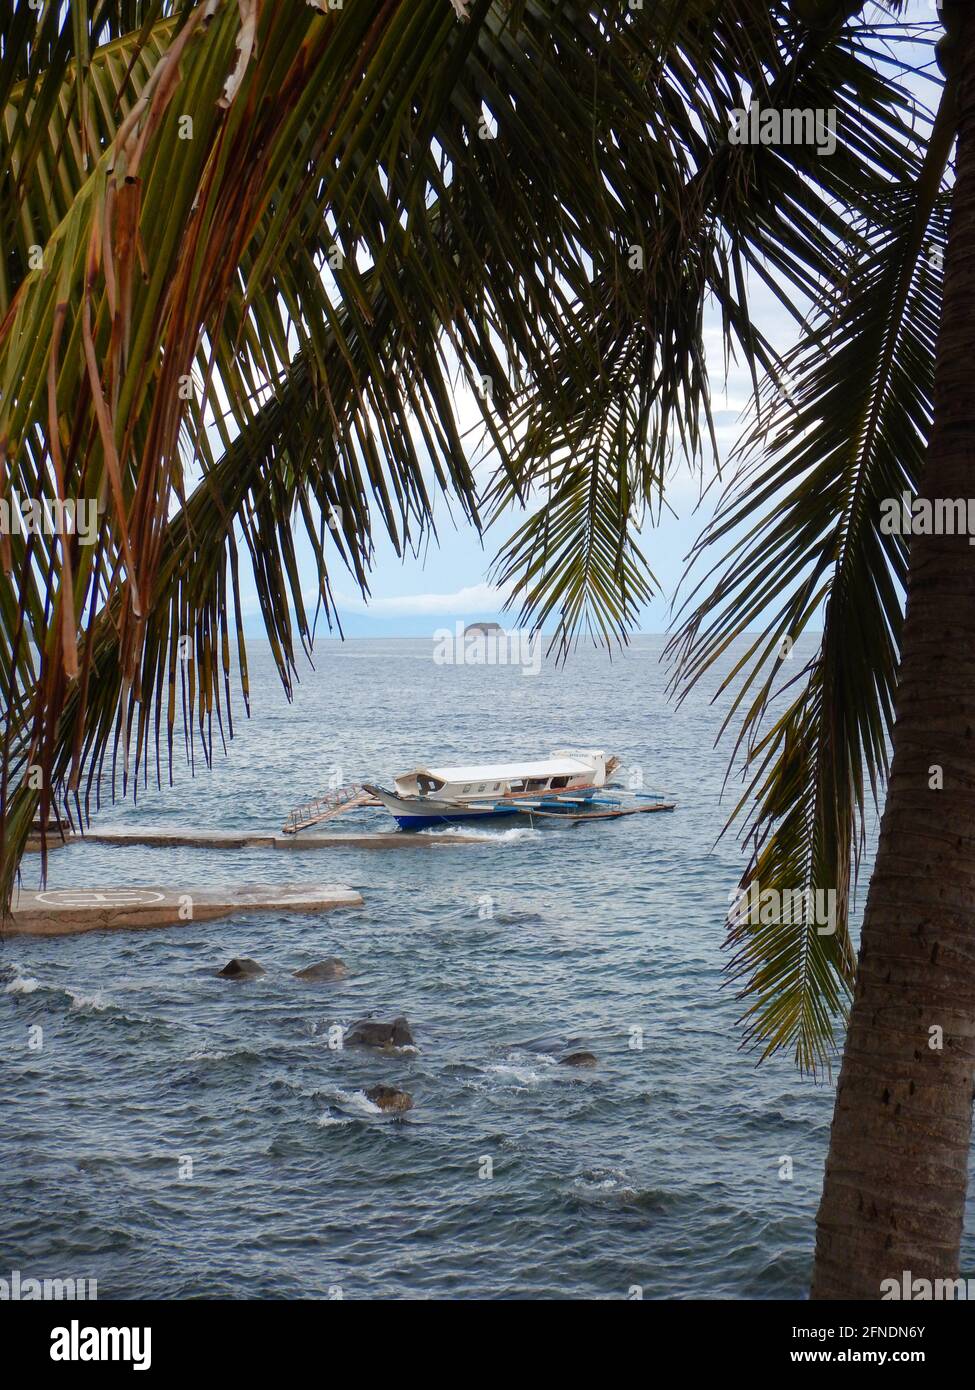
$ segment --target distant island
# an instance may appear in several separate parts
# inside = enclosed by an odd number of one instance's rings
[[[504,630],[501,625],[495,622],[477,622],[465,626],[465,636],[492,636],[504,635]]]

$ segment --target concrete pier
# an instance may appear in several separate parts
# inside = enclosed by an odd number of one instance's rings
[[[212,889],[193,888],[129,887],[67,888],[15,893],[11,918],[3,924],[3,933],[10,935],[59,936],[102,930],[161,927],[215,919],[243,911],[277,910],[315,914],[340,907],[362,906],[363,900],[358,892],[341,885],[311,883],[294,885],[252,884]]]
[[[434,848],[445,845],[492,843],[492,836],[453,833],[419,834],[395,832],[329,833],[291,835],[269,832],[260,832],[127,827],[93,831],[50,840],[51,851],[62,844],[80,843],[233,849],[254,847],[293,850],[333,847],[360,848]],[[27,850],[36,852],[40,849],[39,840],[28,843]]]

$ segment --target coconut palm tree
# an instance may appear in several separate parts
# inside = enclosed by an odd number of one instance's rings
[[[974,583],[967,535],[906,536],[890,533],[881,520],[884,500],[919,493],[928,500],[964,498],[973,437],[967,364],[975,324],[965,287],[970,274],[969,225],[975,193],[975,13],[966,4],[944,3],[938,60],[946,81],[921,145],[922,163],[905,181],[899,175],[862,225],[866,243],[844,266],[840,298],[800,335],[787,363],[788,380],[748,442],[754,447],[700,549],[724,542],[718,576],[694,602],[678,641],[684,680],[693,683],[735,636],[764,621],[764,633],[735,668],[733,708],[744,711],[738,738],[753,774],[748,786],[753,854],[742,885],[836,887],[840,918],[836,935],[822,938],[808,907],[797,920],[766,923],[742,913],[731,923],[732,971],[745,979],[748,1031],[769,1052],[789,1041],[802,1067],[824,1060],[841,984],[853,988],[817,1231],[812,1297],[878,1299],[885,1281],[952,1279],[958,1272],[970,1148],[975,1036],[975,919],[968,891],[971,800],[968,596]],[[854,969],[845,931],[850,871],[861,850],[866,782],[889,786]],[[825,615],[817,653],[795,679],[775,682],[796,637],[824,601]],[[841,6],[795,6],[811,24],[827,22]],[[946,189],[944,175],[957,136],[956,184]],[[901,596],[908,591],[906,623],[901,624]],[[831,957],[823,938],[844,952]]]
[[[815,1292],[876,1297],[886,1275],[954,1270],[960,1237],[975,1021],[966,885],[966,573],[960,545],[926,540],[911,553],[909,620],[900,633],[907,539],[881,529],[880,502],[921,485],[963,493],[966,246],[964,157],[975,95],[972,43],[955,4],[934,113],[904,78],[914,56],[897,0],[864,16],[851,0],[445,0],[99,0],[34,8],[4,0],[0,68],[0,505],[37,507],[0,537],[0,681],[4,702],[0,779],[0,896],[7,903],[31,825],[83,817],[105,784],[126,790],[169,774],[178,724],[187,756],[210,760],[216,738],[232,733],[232,668],[250,707],[239,575],[249,565],[274,657],[290,694],[298,646],[311,647],[299,543],[314,555],[317,610],[333,623],[332,575],[345,566],[365,594],[377,531],[400,551],[426,542],[442,494],[478,529],[523,504],[527,514],[496,561],[526,623],[553,625],[563,655],[580,630],[621,641],[656,584],[639,542],[643,516],[661,503],[674,459],[717,456],[704,337],[707,306],[754,380],[757,410],[736,476],[699,552],[723,556],[692,592],[674,647],[685,689],[753,629],[726,685],[748,775],[741,801],[752,851],[742,886],[836,893],[835,930],[825,933],[807,908],[789,922],[731,922],[732,968],[747,1000],[746,1039],[814,1071],[830,1063],[836,1026],[857,980],[820,1225]],[[893,775],[857,967],[846,912],[869,796],[885,781],[893,737]],[[754,143],[731,138],[749,106],[836,115],[839,143]],[[777,355],[749,310],[751,284],[768,286],[795,325],[795,348]],[[488,483],[460,422],[460,396],[475,402],[495,464]],[[822,636],[801,671],[790,653],[826,605]],[[946,222],[955,199],[940,355]],[[953,196],[947,166],[960,128],[959,181]],[[83,502],[99,508],[89,535],[78,524]],[[943,789],[917,778],[940,761]],[[893,728],[899,652],[905,669]],[[952,868],[931,890],[934,861]],[[952,698],[935,699],[934,669]]]
[[[975,594],[970,542],[964,535],[916,535],[911,543],[906,619],[901,644],[892,763],[878,850],[864,915],[854,1000],[846,1038],[818,1229],[813,1297],[877,1297],[877,1279],[902,1278],[904,1270],[923,1280],[950,1279],[957,1274],[971,1141],[975,1024],[975,912],[968,887],[972,861],[972,598]],[[944,301],[934,371],[933,422],[919,491],[925,500],[965,498],[970,489],[975,419],[975,389],[966,364],[975,345],[975,320],[971,298],[975,225],[975,14],[965,5],[945,5],[941,60],[949,79],[945,95],[958,135]]]

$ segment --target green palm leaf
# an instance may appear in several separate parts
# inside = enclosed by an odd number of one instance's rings
[[[720,683],[731,699],[724,727],[739,722],[735,752],[744,751],[749,778],[734,815],[748,809],[746,832],[753,851],[740,887],[805,895],[806,908],[796,920],[760,922],[747,912],[729,922],[730,970],[748,1002],[745,1033],[768,1053],[789,1047],[804,1070],[829,1065],[835,1021],[851,991],[855,963],[848,930],[850,874],[863,842],[868,788],[876,802],[887,768],[906,569],[906,540],[881,531],[881,502],[918,488],[931,421],[934,357],[943,288],[938,249],[945,245],[947,200],[942,181],[952,138],[950,90],[922,168],[910,183],[891,189],[853,230],[839,296],[785,363],[788,384],[769,382],[766,412],[746,443],[745,463],[697,548],[698,560],[719,548],[723,558],[686,601],[684,623],[671,648],[679,660],[678,682],[686,691],[748,634],[747,646]],[[836,893],[836,932],[824,931],[809,905],[815,891]],[[816,652],[799,671],[795,644],[826,605]]]

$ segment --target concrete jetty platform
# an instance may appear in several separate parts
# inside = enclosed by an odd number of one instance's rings
[[[235,887],[203,888],[121,887],[51,889],[14,894],[11,917],[2,926],[7,935],[60,936],[103,930],[161,927],[210,920],[243,911],[276,910],[315,913],[342,907],[362,906],[361,894],[343,885],[325,884],[276,885],[272,884],[246,884]]]
[[[493,836],[444,832],[433,835],[395,832],[331,833],[292,835],[269,832],[261,832],[127,827],[116,829],[105,829],[50,839],[49,847],[52,851],[64,844],[83,843],[180,847],[222,848],[228,849],[260,847],[287,850],[297,850],[336,847],[377,849],[382,848],[430,848],[445,845],[497,843]],[[26,847],[28,851],[39,852],[40,842],[35,837]]]

